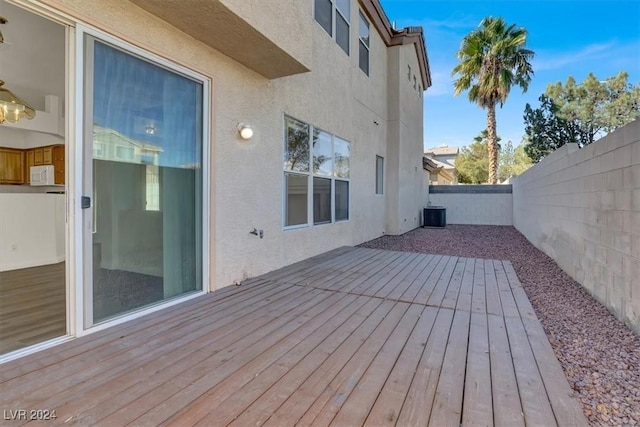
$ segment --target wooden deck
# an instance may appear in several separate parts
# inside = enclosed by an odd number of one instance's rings
[[[510,263],[506,262],[345,247],[211,294],[0,366],[0,406],[5,415],[4,425],[21,425],[26,421],[5,419],[20,409],[56,410],[57,425],[190,425],[213,426],[359,425],[508,426],[587,425],[586,421]]]

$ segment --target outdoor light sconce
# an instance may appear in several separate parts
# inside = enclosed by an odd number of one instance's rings
[[[247,140],[251,139],[253,135],[253,131],[251,127],[240,122],[237,126],[239,132],[241,137],[246,140]]]

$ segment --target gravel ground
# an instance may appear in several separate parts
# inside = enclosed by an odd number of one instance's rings
[[[360,245],[364,247],[490,259],[510,260],[545,330],[570,384],[581,400],[585,414],[592,425],[640,425],[640,337],[610,314],[608,310],[582,289],[580,285],[560,269],[554,261],[527,241],[516,229],[510,226],[489,226],[449,225],[444,229],[420,228],[400,236],[385,236]]]

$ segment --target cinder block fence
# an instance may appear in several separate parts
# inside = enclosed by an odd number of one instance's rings
[[[513,180],[512,185],[487,186],[430,186],[429,201],[432,206],[438,205],[447,207],[447,224],[474,224],[513,225],[534,245],[555,260],[562,269],[578,282],[613,313],[640,334],[640,119],[581,149],[573,144],[565,145]]]
[[[619,318],[640,334],[640,119],[579,150],[574,144],[563,146],[513,181],[513,224],[533,244],[555,260],[561,268],[577,281]]]

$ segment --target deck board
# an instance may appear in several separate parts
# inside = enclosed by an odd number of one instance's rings
[[[486,314],[472,312],[471,317],[465,382],[464,387],[464,399],[462,423],[465,426],[489,426],[493,425],[491,385],[491,373],[489,351],[488,320]]]
[[[587,425],[538,320],[510,262],[344,247],[149,315],[2,365],[0,372],[0,406],[8,410],[48,408],[57,410],[57,425],[274,425],[461,425]]]

